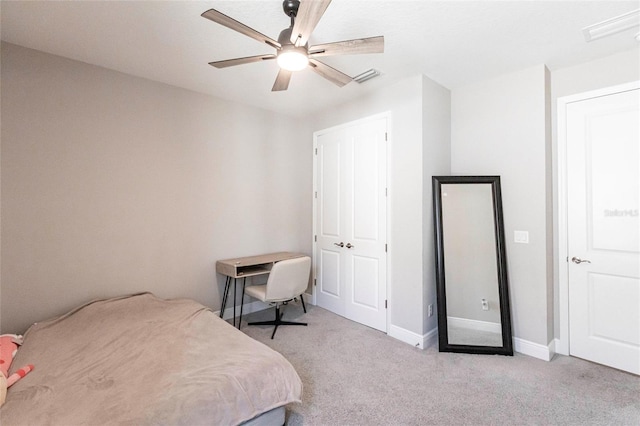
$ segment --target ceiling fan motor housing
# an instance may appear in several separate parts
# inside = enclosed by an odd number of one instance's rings
[[[278,64],[283,68],[293,71],[298,71],[304,69],[308,63],[308,43],[304,46],[295,46],[290,39],[291,38],[292,26],[281,31],[278,40],[282,48],[277,52]],[[292,60],[296,61],[294,65],[282,65],[288,62],[290,64]],[[286,56],[290,59],[285,59]]]
[[[293,43],[291,41],[291,35],[293,28],[294,27],[290,27],[283,29],[280,33],[277,40],[280,45],[284,48],[284,47],[289,45],[293,46]],[[308,43],[304,46],[305,50],[305,54],[306,52],[306,47],[308,47]]]

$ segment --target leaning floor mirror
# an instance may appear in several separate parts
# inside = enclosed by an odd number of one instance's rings
[[[444,352],[513,355],[511,322],[505,252],[505,243],[500,184],[500,176],[433,176],[433,189],[439,341],[439,351]]]

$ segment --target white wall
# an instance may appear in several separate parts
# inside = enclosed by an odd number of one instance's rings
[[[390,276],[389,291],[391,324],[419,335],[435,328],[435,316],[428,318],[426,306],[435,300],[430,176],[453,174],[502,174],[508,261],[515,336],[544,345],[551,339],[553,293],[550,283],[550,259],[553,254],[549,218],[557,198],[549,174],[558,172],[555,157],[556,98],[640,79],[640,49],[636,49],[551,73],[539,66],[450,91],[424,76],[417,76],[319,115],[297,126],[283,116],[3,43],[1,91],[2,145],[0,164],[1,210],[0,332],[21,332],[30,322],[60,313],[89,299],[148,289],[162,297],[189,296],[218,309],[221,277],[214,275],[215,259],[279,250],[311,251],[311,136],[314,131],[385,111],[392,111],[390,150]],[[530,231],[530,245],[512,243],[515,229]],[[549,122],[553,123],[553,147],[549,149]]]
[[[2,44],[2,120],[1,209],[2,227],[1,302],[2,332],[23,332],[29,324],[59,314],[90,299],[148,290],[161,297],[190,297],[218,310],[223,279],[215,274],[216,259],[283,250],[311,252],[311,138],[308,132],[283,116],[9,44]]]
[[[435,271],[435,249],[434,226],[432,191],[432,176],[449,175],[451,171],[451,92],[437,83],[423,75],[422,80],[423,95],[422,116],[423,150],[423,272],[424,299],[423,320],[423,329],[426,333],[437,330],[437,314]],[[428,305],[432,305],[432,317],[428,316]]]
[[[2,166],[1,168],[2,160],[1,150],[2,142],[1,122],[2,112],[2,86],[1,82],[2,80],[0,77],[0,332],[1,334],[3,329],[2,326],[2,275],[1,271],[2,259],[2,246],[1,242],[2,228],[2,218],[1,199],[2,177]],[[0,71],[2,68],[2,64],[1,53],[0,56]],[[1,46],[0,48],[0,54],[1,52]]]
[[[391,112],[390,138],[388,147],[389,221],[389,282],[387,283],[390,320],[393,328],[388,333],[394,335],[398,330],[409,332],[403,335],[418,339],[428,330],[425,318],[425,303],[435,303],[435,276],[424,271],[434,271],[432,227],[427,230],[424,226],[432,224],[430,176],[437,173],[446,174],[449,168],[449,91],[423,76],[414,76],[351,102],[315,115],[308,123],[313,132],[387,111]],[[425,170],[433,164],[439,164],[439,169]],[[424,178],[427,174],[430,178],[424,184]],[[435,316],[430,321],[435,325]],[[425,154],[428,162],[425,168]]]
[[[546,118],[548,103],[545,95],[548,75],[545,66],[541,65],[457,89],[451,91],[452,115],[451,171],[455,175],[500,175],[501,179],[506,242],[507,271],[509,279],[514,336],[532,343],[546,346],[552,338],[549,334],[548,301],[552,286],[547,273],[551,256],[547,251],[548,226],[546,189],[548,176],[546,157],[549,143]],[[529,244],[517,244],[513,242],[514,230],[529,231]]]
[[[350,103],[316,114],[308,122],[313,131],[317,131],[387,111],[391,111],[391,120],[388,145],[388,218],[390,225],[388,232],[388,272],[390,279],[387,285],[387,293],[392,324],[415,333],[422,333],[422,306],[420,302],[423,296],[422,279],[422,162],[421,101],[422,103],[421,76],[415,76]]]
[[[640,49],[634,49],[586,63],[562,69],[556,70],[551,73],[551,98],[552,114],[551,112],[553,146],[552,150],[555,155],[558,149],[557,124],[557,99],[564,96],[568,96],[640,80]],[[557,181],[558,170],[557,156],[554,155],[552,165],[554,177],[553,188],[553,194],[554,206],[558,205]],[[555,320],[554,334],[556,338],[560,338],[558,297],[554,302],[554,316]],[[558,216],[557,209],[554,213],[554,238],[553,242],[554,252],[558,254]],[[554,295],[559,293],[559,282],[558,259],[554,265]]]

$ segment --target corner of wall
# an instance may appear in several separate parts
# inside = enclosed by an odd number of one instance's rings
[[[545,127],[545,177],[546,213],[545,219],[546,225],[546,235],[545,239],[546,247],[546,266],[547,314],[547,341],[552,340],[554,335],[554,263],[554,172],[553,161],[554,157],[553,152],[554,147],[552,133],[552,109],[551,86],[551,75],[549,69],[544,65]]]
[[[2,212],[0,207],[0,335],[3,333],[2,322],[2,311],[3,313],[2,304],[2,253],[1,249],[2,245]],[[0,206],[2,205],[2,194],[1,187],[2,175],[1,164],[2,146],[1,131],[0,134]],[[0,84],[0,130],[2,127],[2,112],[1,107],[2,103],[1,100],[2,96],[1,83]],[[2,65],[1,54],[0,55],[0,70],[2,69]],[[0,54],[2,49],[4,42],[0,45]]]
[[[436,300],[435,264],[432,192],[431,177],[435,175],[450,175],[451,155],[451,92],[446,88],[422,74],[421,84],[422,96],[422,142],[423,148],[422,157],[423,186],[422,190],[423,198],[423,239],[422,248],[423,270],[423,293],[422,330],[428,335],[437,329],[436,315],[428,315],[430,304],[432,307],[431,313],[436,312]]]
[[[427,332],[423,334],[415,333],[397,326],[390,325],[388,334],[389,336],[420,349],[426,349],[436,344],[438,340],[438,331],[437,327],[431,329]]]
[[[542,64],[452,90],[452,123],[451,170],[453,174],[482,175],[496,174],[501,176],[502,196],[511,304],[514,336],[537,344],[546,345],[550,319],[548,318],[547,221],[548,212],[547,179],[550,174],[547,156],[548,122],[546,78],[546,67]],[[515,230],[527,230],[531,236],[529,244],[516,244],[511,236]]]
[[[553,339],[546,345],[539,344],[526,340],[520,338],[514,337],[513,342],[514,351],[522,354],[546,361],[551,361],[556,352],[555,347],[556,343],[554,339]]]

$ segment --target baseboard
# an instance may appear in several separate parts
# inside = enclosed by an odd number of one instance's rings
[[[410,331],[394,325],[390,325],[389,330],[387,334],[392,337],[418,348],[423,349],[429,347],[437,342],[437,328],[435,328],[423,335]]]
[[[424,343],[423,348],[425,349],[435,345],[438,343],[438,329],[437,327],[427,332],[424,336]]]
[[[466,329],[471,330],[483,331],[487,332],[496,333],[501,333],[502,329],[500,323],[495,323],[484,321],[467,319],[465,318],[451,317],[447,317],[447,321],[448,325],[455,326]]]
[[[308,293],[305,292],[303,298],[304,296],[304,300],[305,304],[307,304],[315,306],[316,304],[314,303],[313,296],[312,294]]]
[[[569,349],[567,339],[560,339],[556,338],[555,340],[554,338],[555,353],[563,355],[569,355]]]
[[[520,338],[514,337],[513,340],[514,347],[514,351],[529,356],[546,361],[550,361],[553,357],[555,353],[555,341],[552,340],[547,346],[531,342]]]
[[[273,306],[257,300],[253,300],[255,301],[248,303],[244,303],[243,314],[244,315],[263,310],[273,307]],[[225,308],[223,319],[227,320],[233,318],[233,306]],[[305,304],[309,304],[312,298],[312,294],[304,293],[304,298]],[[236,314],[239,318],[240,312],[240,308],[239,304],[236,308]],[[220,310],[215,311],[216,316],[220,314]]]
[[[556,353],[557,353],[556,348],[556,339],[552,339],[554,340],[551,340],[548,346],[549,354],[549,361],[552,360]]]
[[[243,316],[251,313],[256,312],[267,309],[271,307],[270,305],[257,300],[249,303],[245,303],[242,312]],[[226,308],[222,318],[226,320],[233,318],[234,311],[233,306]],[[236,308],[236,316],[240,317],[240,307],[239,304]],[[216,316],[220,314],[220,310],[215,311]]]

